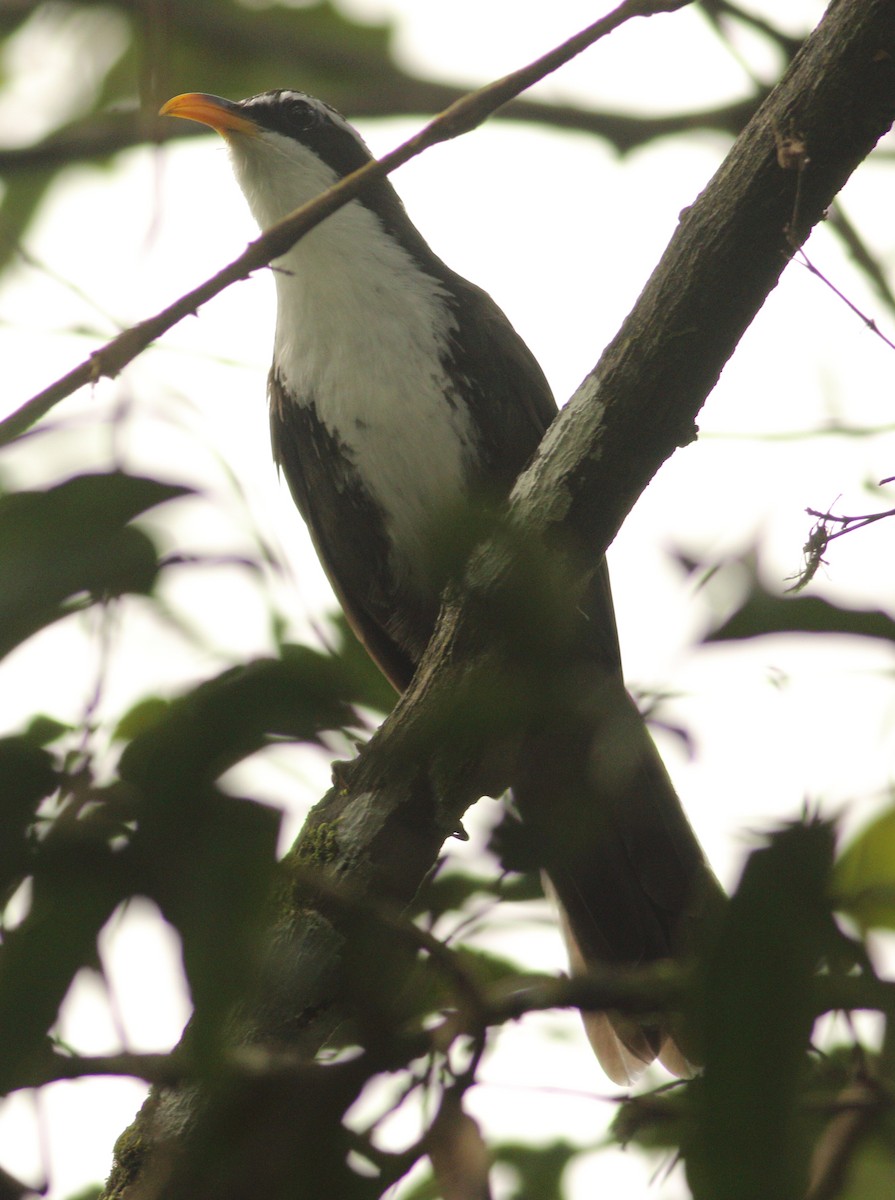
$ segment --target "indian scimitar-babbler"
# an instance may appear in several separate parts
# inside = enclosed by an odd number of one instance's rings
[[[439,515],[477,500],[504,500],[558,411],[542,369],[499,307],[485,292],[454,273],[437,257],[411,221],[390,181],[382,178],[315,228],[274,263],[278,305],[269,393],[272,448],[345,615],[374,660],[398,691],[406,688],[434,630],[444,580],[433,569],[428,543]],[[575,971],[591,963],[642,964],[671,957],[717,887],[643,721],[624,690],[606,562],[602,562],[585,599],[589,638],[605,668],[608,720],[595,736],[622,738],[625,753],[601,757],[599,745],[584,756],[607,781],[596,821],[585,814],[559,843],[569,848],[547,864]],[[262,230],[371,159],[359,133],[333,107],[300,92],[280,89],[237,102],[198,92],[176,96],[161,112],[204,123],[225,137],[236,177]],[[611,1012],[584,1016],[591,1042],[611,1079],[627,1084],[657,1055],[675,1073],[688,1074],[691,1066],[664,1019]]]

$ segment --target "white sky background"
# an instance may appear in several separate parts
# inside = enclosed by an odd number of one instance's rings
[[[792,265],[747,335],[700,418],[701,439],[665,464],[610,551],[626,674],[634,686],[679,692],[668,714],[691,729],[697,748],[691,761],[672,740],[662,746],[695,827],[723,881],[734,882],[751,832],[797,814],[806,799],[857,820],[873,811],[892,777],[892,650],[849,640],[766,639],[739,647],[691,649],[712,613],[736,598],[720,587],[696,595],[668,558],[673,547],[713,561],[760,543],[762,571],[774,589],[797,570],[807,530],[806,505],[859,512],[892,505],[891,492],[869,495],[864,484],[895,473],[895,438],[761,440],[761,434],[809,430],[838,417],[852,425],[893,426],[893,354],[809,273]],[[394,177],[412,216],[439,255],[492,293],[536,352],[561,401],[571,393],[625,316],[674,229],[679,211],[702,189],[726,150],[725,139],[706,135],[654,145],[619,162],[598,139],[497,123],[424,156]],[[51,419],[81,426],[78,437],[31,440],[2,467],[15,482],[38,483],[103,463],[116,436],[129,468],[204,479],[210,499],[185,506],[174,526],[179,550],[250,548],[253,525],[283,550],[292,575],[270,586],[305,637],[329,600],[301,524],[270,465],[264,393],[273,327],[273,287],[265,274],[226,293],[172,332],[123,376],[63,403]],[[110,171],[74,170],[55,188],[28,240],[28,249],[122,324],[150,314],[233,258],[256,233],[218,138],[212,137],[121,155]],[[749,90],[742,71],[692,11],[632,24],[542,85],[543,96],[654,113],[718,104]],[[505,1033],[470,1103],[492,1137],[595,1140],[615,1109],[600,1098],[612,1095],[572,1017],[531,1019]],[[526,62],[595,18],[591,2],[535,6],[521,22],[519,5],[490,0],[456,0],[450,5],[351,0],[357,14],[400,16],[396,48],[407,66],[455,81],[481,82]],[[143,694],[170,692],[226,660],[268,649],[267,613],[240,572],[220,569],[167,594],[180,608],[201,615],[209,647],[203,655],[173,632],[162,635],[135,603],[123,619],[100,710],[112,716]],[[24,265],[10,274],[0,294],[0,348],[9,410],[86,356],[115,327],[53,278]],[[51,1158],[53,1200],[106,1175],[114,1138],[131,1119],[143,1092],[129,1080],[54,1086],[40,1108]],[[61,626],[36,638],[0,669],[0,733],[15,727],[24,710],[70,717],[82,712],[98,673],[98,639]],[[156,963],[175,955],[155,923],[132,912],[107,942],[116,1003],[132,1049],[167,1049],[179,1035],[186,1011],[182,990],[159,986]],[[812,591],[851,605],[891,604],[891,530],[884,524],[836,542]],[[864,165],[843,194],[846,210],[887,264],[895,251],[892,168]],[[589,1159],[567,1183],[571,1200],[596,1193],[645,1196],[655,1163],[613,1151]],[[0,1108],[0,1163],[36,1179],[40,1152],[31,1099],[18,1097]],[[83,982],[66,1007],[65,1034],[85,1053],[117,1048],[99,986]],[[0,108],[0,125],[33,137],[42,72],[54,68],[54,49],[36,41],[20,50],[25,65],[15,104]],[[892,324],[823,227],[812,239],[808,253],[848,296],[892,334]],[[306,781],[309,803],[329,778],[326,762],[296,755],[261,770],[255,792],[280,798]],[[562,952],[554,932],[512,938],[501,944],[541,968],[562,968]],[[362,126],[374,152],[387,151],[418,125],[394,120]],[[784,7],[793,32],[815,25],[824,6],[811,0],[792,0]],[[96,431],[96,411],[112,412],[116,403],[132,406],[123,425]],[[649,1195],[678,1200],[685,1188],[676,1175],[654,1181]],[[775,71],[744,39],[740,52],[761,78]],[[223,463],[245,489],[245,508],[235,499]],[[781,6],[754,3],[779,23]],[[271,79],[271,86],[301,87],[302,79]],[[195,89],[215,90],[211,67]]]

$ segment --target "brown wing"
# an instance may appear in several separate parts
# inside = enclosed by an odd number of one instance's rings
[[[645,963],[677,955],[687,946],[700,913],[720,901],[721,889],[711,873],[643,719],[624,687],[608,570],[604,559],[599,563],[581,605],[583,621],[579,652],[594,663],[587,677],[602,679],[596,700],[577,731],[566,716],[558,739],[553,729],[543,739],[535,732],[522,755],[522,770],[513,787],[518,806],[543,851],[552,894],[557,898],[573,971],[586,970],[589,963]],[[459,296],[456,368],[475,362],[476,387],[468,396],[481,437],[483,472],[507,491],[529,461],[556,411],[546,380],[524,343],[513,335],[506,317],[483,292],[455,278],[452,286]],[[606,1072],[618,1083],[629,1083],[657,1056],[675,1074],[692,1074],[691,1063],[665,1020],[642,1020],[619,1013],[586,1014],[585,1029]],[[579,665],[567,664],[571,678]]]
[[[286,393],[272,370],[269,382],[271,442],[275,461],[285,477],[294,500],[306,524],[322,566],[351,627],[381,670],[399,692],[409,684],[417,661],[389,630],[414,624],[431,632],[436,614],[420,601],[417,612],[407,614],[405,599],[399,604],[392,585],[388,544],[378,507],[357,479],[338,440],[318,421],[313,402],[300,404]]]

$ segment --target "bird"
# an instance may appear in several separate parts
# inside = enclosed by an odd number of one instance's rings
[[[383,176],[273,262],[278,312],[268,390],[271,448],[346,618],[377,665],[398,692],[406,690],[434,632],[445,580],[432,565],[431,536],[438,515],[474,501],[503,503],[558,412],[551,388],[537,360],[492,297],[445,265],[416,228],[391,182]],[[589,632],[613,694],[610,708],[624,715],[627,773],[599,817],[594,846],[571,833],[571,863],[548,863],[549,888],[557,899],[573,973],[600,961],[638,965],[669,958],[720,891],[643,720],[621,684],[621,662],[606,559],[597,564],[586,601]],[[360,133],[332,106],[299,90],[272,90],[236,102],[206,93],[182,93],[163,104],[161,114],[203,123],[225,139],[237,183],[262,231],[372,159]],[[602,1067],[617,1084],[629,1084],[657,1057],[676,1075],[691,1076],[694,1058],[665,1019],[612,1013],[583,1013],[587,1032]]]

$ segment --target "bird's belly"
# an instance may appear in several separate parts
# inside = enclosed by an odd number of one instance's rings
[[[402,407],[401,412],[378,413],[372,405],[349,427],[336,427],[364,487],[381,511],[384,525],[397,557],[412,576],[426,557],[434,531],[463,505],[469,489],[469,464],[473,448],[471,432],[439,392],[437,400],[416,396],[412,412]]]
[[[401,371],[384,378],[373,372],[337,372],[330,363],[323,379],[296,384],[284,379],[285,390],[300,405],[308,406],[340,452],[343,468],[377,508],[390,550],[394,572],[410,581],[429,574],[432,533],[468,501],[478,447],[469,409],[438,360],[415,363],[410,355]],[[351,504],[346,487],[346,506]]]
[[[468,446],[462,421],[450,422],[444,414],[454,411],[442,398],[441,406],[420,406],[414,421],[398,421],[367,403],[363,417],[345,421],[350,409],[344,400],[336,421],[332,409],[326,422],[315,398],[297,395],[276,370],[271,373],[271,432],[275,458],[285,476],[339,600],[366,646],[398,688],[405,686],[431,635],[448,569],[438,538],[448,513],[453,516],[469,492]]]

